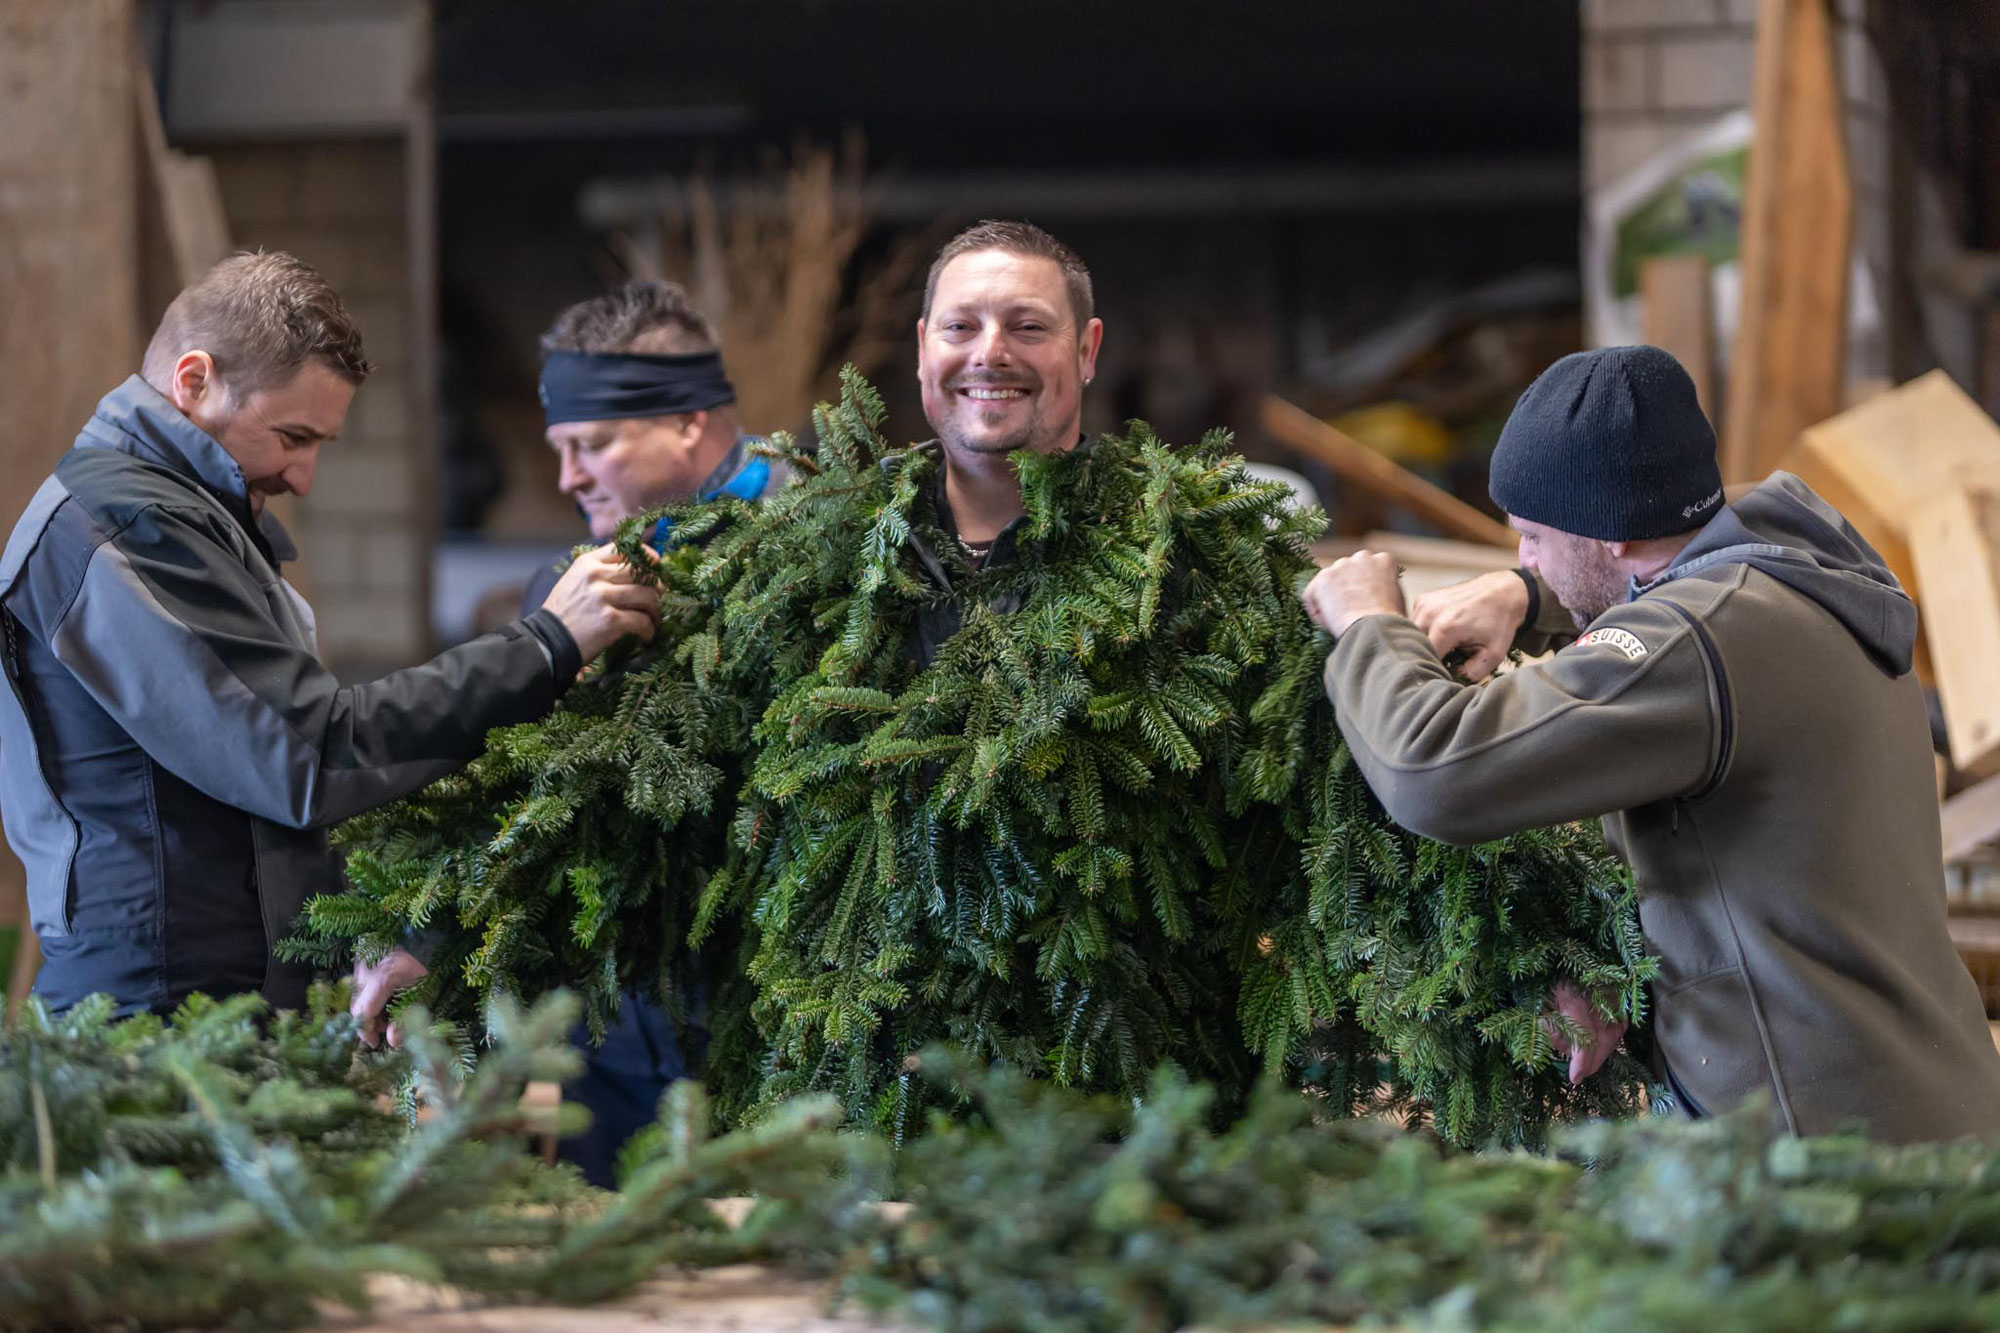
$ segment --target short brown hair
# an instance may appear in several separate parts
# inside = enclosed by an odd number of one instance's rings
[[[165,391],[177,360],[191,349],[208,352],[218,376],[237,396],[289,380],[309,358],[316,358],[350,384],[359,386],[371,372],[360,335],[337,293],[318,272],[288,252],[241,252],[222,261],[173,298],[147,346],[141,369],[144,379]]]
[[[1072,249],[1041,228],[1027,222],[988,219],[975,224],[956,235],[942,247],[928,272],[923,303],[923,318],[928,319],[939,276],[949,262],[968,253],[995,250],[1022,256],[1052,260],[1060,269],[1079,334],[1095,314],[1091,275],[1081,259]]]
[[[570,351],[596,354],[689,355],[718,351],[718,341],[708,320],[693,308],[684,289],[674,282],[632,280],[612,293],[573,304],[561,312],[541,340],[544,351]]]

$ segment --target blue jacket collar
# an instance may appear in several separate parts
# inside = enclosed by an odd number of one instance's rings
[[[102,447],[125,453],[190,478],[212,493],[248,529],[262,540],[274,560],[282,562],[296,558],[295,546],[281,525],[267,513],[252,513],[246,480],[239,466],[215,439],[196,426],[163,395],[138,375],[133,375],[104,397],[76,440],[76,447]]]

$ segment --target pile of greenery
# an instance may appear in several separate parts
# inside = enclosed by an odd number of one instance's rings
[[[568,996],[555,996],[526,1013],[500,1001],[486,1023],[494,1042],[470,1071],[451,1036],[412,1014],[404,1053],[365,1058],[350,1018],[322,991],[308,1013],[266,1014],[258,997],[190,1001],[172,1017],[110,1022],[110,1001],[97,996],[55,1019],[31,1001],[17,1026],[0,1033],[0,1329],[215,1326],[278,1327],[315,1322],[322,1301],[366,1308],[368,1279],[389,1273],[493,1296],[583,1301],[622,1292],[666,1262],[725,1262],[753,1256],[796,1257],[841,1225],[868,1176],[846,1168],[853,1145],[826,1132],[839,1116],[830,1099],[806,1099],[735,1136],[711,1137],[703,1095],[690,1084],[676,1089],[655,1131],[633,1152],[623,1192],[611,1197],[539,1162],[525,1146],[545,1126],[521,1105],[526,1081],[571,1075],[581,1059],[566,1040],[579,1010]],[[739,1229],[724,1225],[706,1201],[754,1191],[766,1201]]]
[[[1222,434],[1172,449],[1141,424],[1065,454],[1018,458],[1026,514],[1017,557],[976,569],[948,533],[936,449],[888,450],[875,392],[849,373],[840,403],[817,412],[817,451],[780,445],[800,482],[758,506],[727,498],[673,512],[679,544],[657,568],[667,611],[659,646],[575,689],[549,721],[496,733],[489,754],[463,774],[345,829],[353,890],[310,904],[306,955],[377,954],[416,927],[443,937],[423,1000],[470,1019],[486,994],[577,986],[599,1022],[626,985],[657,985],[679,1005],[699,974],[712,986],[710,1080],[736,1115],[809,1091],[833,1091],[854,1117],[900,1134],[920,1123],[927,1088],[906,1069],[908,1054],[937,1041],[1078,1087],[1139,1096],[1161,1062],[1216,1084],[1226,1112],[1267,1072],[1309,1084],[1340,1114],[1386,1108],[1433,1119],[1452,1142],[1538,1142],[1551,1119],[1630,1110],[1637,1081],[1629,1061],[1573,1090],[1541,1022],[1556,982],[1579,982],[1614,1016],[1637,1017],[1649,972],[1627,882],[1588,828],[1545,829],[1469,850],[1425,842],[1388,821],[1347,756],[1319,679],[1327,646],[1296,600],[1320,521],[1247,473]]]
[[[1346,1323],[1375,1317],[1418,1328],[1629,1330],[1977,1330],[2000,1326],[2000,1146],[1976,1143],[1890,1147],[1847,1136],[1772,1141],[1761,1109],[1706,1123],[1663,1117],[1559,1129],[1557,1158],[1514,1152],[1459,1153],[1381,1122],[1324,1123],[1307,1097],[1267,1086],[1233,1126],[1212,1129],[1213,1091],[1163,1072],[1140,1107],[946,1067],[975,1109],[955,1124],[941,1121],[900,1155],[898,1184],[912,1211],[845,1278],[846,1294],[943,1329],[1132,1330],[1257,1327],[1298,1320]]]
[[[563,1040],[578,1008],[560,996],[525,1014],[500,1002],[486,1024],[497,1040],[469,1073],[449,1036],[417,1023],[406,1055],[361,1053],[351,1023],[323,996],[309,1015],[265,1015],[256,1000],[192,1001],[172,1019],[111,1023],[101,1001],[54,1020],[36,1008],[0,1040],[0,1329],[309,1325],[330,1301],[365,1310],[370,1278],[392,1273],[495,1299],[582,1304],[626,1293],[662,1266],[763,1259],[832,1276],[828,1297],[944,1329],[1141,1330],[1385,1319],[1407,1327],[1545,1330],[1985,1329],[2000,1322],[2000,1145],[1884,1147],[1851,1137],[1770,1141],[1763,1113],[1697,1124],[1662,1118],[1559,1129],[1557,1156],[1462,1151],[1386,1122],[1333,1118],[1312,1094],[1265,1083],[1234,1122],[1217,1126],[1217,1090],[1159,1070],[1139,1104],[934,1054],[916,1072],[948,1089],[957,1117],[942,1112],[892,1160],[879,1136],[840,1132],[837,1103],[824,1095],[779,1106],[752,1128],[716,1137],[703,1091],[680,1083],[627,1154],[619,1193],[597,1191],[528,1152],[523,1080],[564,1075],[578,1058]],[[747,1194],[756,1201],[739,1227],[724,1222],[709,1201]]]

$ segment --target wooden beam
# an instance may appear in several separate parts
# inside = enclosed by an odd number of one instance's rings
[[[1725,482],[1753,481],[1767,474],[1804,428],[1839,411],[1846,352],[1846,305],[1852,229],[1852,194],[1828,0],[1764,0],[1759,9],[1752,106],[1756,127],[1748,161],[1739,255],[1742,312],[1732,354],[1722,456]]]
[[[2000,954],[2000,916],[1964,914],[1954,912],[1947,915],[1948,932],[1955,949],[1962,955],[1987,955]]]
[[[137,367],[139,347],[136,136],[132,125],[132,52],[136,38],[132,0],[7,0],[0,57],[0,223],[0,356],[14,390],[0,395],[0,523],[9,528],[89,418],[98,400]],[[23,936],[9,991],[17,996],[38,965],[35,941],[26,928],[20,864],[11,853],[0,854],[0,918],[23,923]]]
[[[1517,549],[1487,543],[1425,537],[1379,530],[1367,533],[1360,540],[1360,547],[1386,552],[1404,564],[1419,564],[1434,568],[1464,570],[1468,575],[1513,568],[1517,565]]]
[[[2000,659],[2000,468],[1983,481],[1936,492],[1917,507],[1908,520],[1909,543],[1924,608],[1923,626],[1943,710],[1953,764],[1958,770],[1985,778],[2000,773],[2000,676],[1993,668]]]
[[[1972,858],[1981,848],[2000,841],[2000,777],[1986,779],[1947,798],[1942,803],[1940,813],[1943,842],[1943,859],[1946,864],[1962,862]]]
[[[1670,352],[1688,372],[1695,385],[1699,403],[1712,423],[1716,422],[1714,339],[1710,262],[1702,255],[1670,255],[1653,257],[1641,263],[1639,275],[1644,341]]]
[[[1944,371],[1934,371],[1808,428],[1782,462],[1844,515],[1884,559],[1905,589],[1927,604],[1926,617],[1940,609],[1923,588],[1908,542],[1909,518],[1928,497],[2000,467],[2000,428]],[[1936,678],[1926,639],[1919,642],[1919,675],[1928,682]]]
[[[1411,511],[1443,530],[1448,536],[1489,545],[1515,546],[1517,538],[1510,528],[1279,396],[1267,395],[1259,414],[1264,429],[1302,454],[1332,468],[1340,476],[1379,497]]]
[[[168,271],[162,275],[175,293],[207,272],[232,250],[231,236],[213,163],[208,158],[192,156],[168,146],[151,74],[134,53],[134,102],[141,152],[152,197],[148,200],[147,219],[160,227],[171,261]]]

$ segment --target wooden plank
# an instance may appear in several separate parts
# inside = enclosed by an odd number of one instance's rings
[[[912,1326],[875,1318],[853,1308],[829,1312],[834,1283],[826,1278],[765,1265],[744,1264],[692,1271],[665,1270],[626,1296],[592,1307],[509,1305],[484,1305],[450,1288],[429,1286],[393,1277],[375,1277],[367,1285],[374,1312],[365,1323],[340,1325],[351,1333],[664,1333],[878,1333]]]
[[[1517,538],[1510,528],[1277,395],[1266,396],[1259,416],[1266,431],[1305,455],[1334,469],[1341,477],[1394,504],[1407,508],[1453,537],[1490,545],[1516,546]]]
[[[8,529],[92,412],[98,399],[136,368],[139,350],[135,143],[131,119],[131,61],[135,30],[132,0],[7,0],[0,57],[0,261],[0,357],[14,391],[0,394],[0,521]],[[12,853],[0,853],[0,915],[17,922],[25,919],[21,866]],[[9,992],[23,990],[39,959],[25,929]]]
[[[2000,674],[1993,669],[2000,660],[2000,472],[1983,482],[1937,492],[1917,506],[1908,519],[1909,544],[1925,609],[1923,623],[1945,719],[1953,766],[1981,778],[2000,772]]]
[[[1807,428],[1782,462],[1839,510],[1883,558],[1904,588],[1923,599],[1907,538],[1908,517],[1927,497],[2000,466],[2000,427],[1943,371],[1938,369]],[[1935,672],[1926,640],[1920,639],[1917,668],[1920,679],[1934,684]]]
[[[1955,949],[1963,955],[1987,955],[2000,954],[2000,916],[1967,914],[1954,912],[1947,915],[1948,932]]]
[[[213,163],[207,158],[190,156],[168,146],[150,73],[135,51],[133,73],[135,116],[148,197],[143,201],[142,224],[158,231],[166,261],[161,272],[151,275],[151,293],[165,292],[168,299],[231,253],[231,236]]]
[[[2000,839],[2000,776],[1984,780],[1945,799],[1940,810],[1943,840],[1943,858],[1946,864],[1959,863],[1975,857],[1981,849]]]
[[[1900,535],[1907,515],[1926,499],[2000,463],[2000,426],[1942,370],[1936,370],[1806,428],[1785,460],[1788,467],[1834,474],[1853,498],[1854,506],[1837,505],[1852,520],[1860,508]]]
[[[1435,568],[1461,570],[1471,574],[1514,568],[1518,562],[1516,549],[1484,543],[1424,537],[1378,530],[1369,532],[1360,539],[1361,548],[1383,551],[1395,557],[1401,563]]]
[[[1710,262],[1702,255],[1672,255],[1652,257],[1641,264],[1639,276],[1644,340],[1671,353],[1694,380],[1699,403],[1711,422],[1716,422],[1714,332]]]
[[[1804,428],[1840,410],[1845,359],[1846,307],[1853,209],[1828,0],[1764,0],[1759,9],[1752,106],[1756,127],[1747,169],[1740,247],[1741,315],[1732,357],[1722,456],[1725,482],[1752,480],[1765,476]]]

